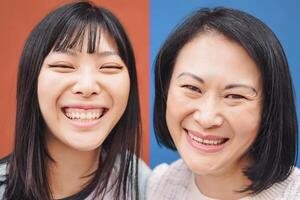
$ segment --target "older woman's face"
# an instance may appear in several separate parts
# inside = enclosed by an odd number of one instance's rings
[[[243,48],[238,44],[217,33],[206,33],[198,36],[184,46],[177,57],[170,83],[167,101],[166,119],[169,130],[177,148],[184,161],[193,172],[200,175],[217,174],[225,173],[229,170],[235,170],[240,168],[242,163],[249,162],[249,160],[243,156],[254,141],[257,135],[260,121],[262,97],[261,90],[260,73],[255,63]]]

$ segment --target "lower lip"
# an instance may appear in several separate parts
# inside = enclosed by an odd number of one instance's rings
[[[99,118],[98,120],[88,121],[84,122],[86,121],[73,120],[69,119],[73,125],[74,125],[80,128],[91,128],[97,125],[99,121]]]
[[[188,134],[185,130],[185,132],[187,140],[190,145],[198,150],[203,151],[201,152],[211,153],[215,153],[220,151],[223,150],[224,147],[226,142],[222,144],[218,145],[205,145],[197,142],[193,140],[192,139]]]

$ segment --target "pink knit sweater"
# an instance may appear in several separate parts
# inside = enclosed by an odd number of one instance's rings
[[[170,165],[162,164],[156,167],[153,171],[148,181],[147,186],[146,199],[151,200],[214,200],[206,196],[201,193],[198,189],[194,181],[194,176],[192,172],[188,169],[184,162],[180,159]],[[296,167],[288,178],[282,182],[275,184],[268,189],[254,196],[250,196],[242,198],[241,200],[300,200],[300,170]]]

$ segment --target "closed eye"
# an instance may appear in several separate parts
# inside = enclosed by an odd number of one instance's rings
[[[117,73],[125,67],[121,65],[116,63],[105,63],[107,64],[102,65],[99,69],[101,72],[110,74],[110,73],[114,74],[112,73]]]
[[[191,85],[183,85],[180,87],[185,88],[193,92],[202,93],[202,92],[198,87]]]
[[[59,68],[70,69],[74,69],[74,67],[72,66],[61,64],[49,64],[49,67],[52,68]]]
[[[101,66],[100,69],[122,69],[123,67],[124,66],[110,65],[106,66],[105,64],[105,66]]]

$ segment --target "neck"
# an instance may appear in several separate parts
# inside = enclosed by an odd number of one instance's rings
[[[47,137],[47,145],[48,151],[51,157],[55,161],[48,160],[48,179],[53,198],[58,199],[70,196],[75,194],[82,190],[86,185],[92,178],[92,176],[88,176],[92,173],[98,168],[100,149],[98,149],[91,151],[79,151],[70,147],[59,141],[52,136]]]
[[[196,184],[198,188],[204,195],[212,198],[221,199],[229,199],[227,200],[239,199],[241,198],[249,195],[250,194],[246,193],[237,192],[243,189],[247,186],[251,184],[251,181],[243,174],[241,165],[242,166],[246,166],[238,164],[237,167],[233,167],[233,168],[225,172],[219,173],[221,174],[205,175],[195,175],[195,178]]]

